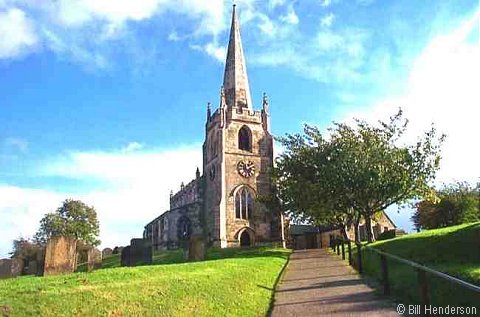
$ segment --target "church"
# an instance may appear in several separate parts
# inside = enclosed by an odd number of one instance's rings
[[[171,249],[178,248],[182,242],[194,235],[206,237],[207,244],[223,248],[228,247],[248,246],[274,244],[283,245],[298,249],[328,247],[333,239],[341,235],[340,229],[331,227],[324,228],[291,224],[285,229],[283,216],[277,211],[269,209],[257,201],[257,197],[267,196],[272,192],[272,186],[268,171],[273,167],[273,138],[270,132],[269,102],[265,94],[263,97],[261,110],[254,109],[250,93],[245,61],[240,34],[240,28],[234,4],[223,82],[220,92],[218,109],[213,114],[209,104],[207,110],[205,128],[205,139],[203,145],[203,176],[197,168],[195,178],[185,186],[182,182],[180,192],[170,194],[170,209],[147,224],[144,231],[144,238],[151,239],[154,249]],[[372,220],[372,230],[376,239],[383,231],[396,230],[395,224],[384,211],[380,216]],[[349,239],[354,239],[354,227],[348,227],[346,232]],[[365,224],[361,222],[360,235],[362,239],[366,238]]]
[[[240,28],[234,5],[223,82],[220,92],[218,109],[212,112],[209,105],[207,109],[205,128],[205,137],[203,145],[203,176],[197,168],[195,178],[186,185],[182,184],[180,192],[170,194],[170,209],[147,224],[144,231],[144,237],[151,240],[155,249],[171,249],[179,247],[183,241],[194,235],[201,235],[206,238],[209,245],[224,247],[251,246],[283,242],[283,224],[278,213],[268,209],[257,201],[257,197],[270,195],[272,188],[268,170],[273,166],[273,138],[270,132],[269,119],[269,102],[264,94],[261,110],[255,110],[251,98],[245,61],[240,34]]]

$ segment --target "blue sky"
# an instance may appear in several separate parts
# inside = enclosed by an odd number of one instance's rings
[[[32,236],[43,214],[53,210],[66,198],[80,199],[96,207],[101,223],[103,247],[126,244],[132,236],[141,236],[144,224],[168,208],[169,193],[194,176],[196,166],[201,166],[201,147],[207,101],[218,106],[231,12],[231,1],[169,0],[42,1],[0,0],[0,217],[0,257],[11,249],[11,240],[21,235]],[[324,129],[334,120],[342,121],[357,117],[369,120],[386,119],[401,106],[411,121],[410,142],[433,122],[447,135],[439,181],[466,180],[474,182],[480,175],[477,159],[480,152],[473,142],[479,136],[478,119],[480,115],[480,47],[479,43],[480,9],[477,0],[426,1],[324,0],[296,1],[274,0],[267,1],[239,0],[237,4],[253,102],[259,109],[262,92],[267,92],[271,101],[272,130],[275,135],[299,131],[304,123],[316,124]],[[403,228],[410,229],[407,213],[390,212],[393,219]]]

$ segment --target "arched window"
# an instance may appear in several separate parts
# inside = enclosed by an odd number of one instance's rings
[[[191,234],[191,223],[190,219],[186,216],[182,216],[177,222],[177,237],[181,240],[188,240]]]
[[[252,137],[250,129],[246,126],[244,126],[239,130],[238,137],[238,145],[239,149],[248,151],[252,152]]]
[[[253,212],[254,206],[254,197],[250,190],[246,187],[241,187],[237,192],[235,196],[235,215],[237,219],[249,219]]]

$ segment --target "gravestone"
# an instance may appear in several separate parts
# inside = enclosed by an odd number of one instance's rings
[[[113,251],[111,248],[104,248],[102,251],[102,256],[104,257],[112,255]]]
[[[9,278],[16,277],[20,275],[21,275],[23,268],[23,259],[18,257],[14,257],[16,258],[8,259],[0,259],[0,278]]]
[[[117,245],[112,251],[112,254],[121,254],[122,251],[124,247],[122,246],[118,247]]]
[[[198,235],[197,235],[190,237],[190,238],[188,242],[188,255],[187,257],[188,261],[201,261],[205,260],[206,253],[205,242],[202,236]]]
[[[27,262],[29,263],[28,264],[26,268],[25,273],[27,275],[38,275],[39,273],[39,269],[38,262],[35,260],[31,260]]]
[[[87,254],[88,259],[87,268],[89,272],[95,269],[101,268],[102,264],[102,252],[97,249],[92,247],[88,251],[88,256]]]
[[[21,275],[24,269],[24,259],[20,257],[15,257],[13,258],[12,259],[12,265],[11,269],[12,271],[12,275],[16,277]]]
[[[11,268],[12,266],[12,259],[0,259],[0,278],[8,278],[13,277]]]
[[[132,265],[148,264],[152,264],[152,244],[150,239],[142,239],[137,238],[131,240],[131,247],[130,251],[132,263]]]
[[[72,273],[75,271],[76,265],[76,250],[77,241],[71,238],[63,236],[57,236],[49,239],[46,248],[45,253],[44,268],[43,275],[45,276]]]
[[[123,248],[121,256],[121,266],[133,266],[145,264],[152,264],[152,242],[148,239],[131,239],[131,245],[127,246],[128,247]]]
[[[129,246],[127,246],[123,248],[121,252],[121,266],[132,266],[131,263],[130,249],[131,247]]]
[[[45,262],[45,253],[46,249],[45,248],[41,248],[43,249],[37,250],[36,255],[36,270],[35,275],[40,276],[42,276],[44,272]]]

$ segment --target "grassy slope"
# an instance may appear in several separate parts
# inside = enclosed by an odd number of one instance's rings
[[[288,257],[289,250],[264,248],[230,250],[209,250],[208,261],[192,263],[181,263],[183,255],[178,251],[156,254],[155,263],[177,263],[166,265],[154,265],[130,268],[117,267],[119,258],[115,256],[105,259],[106,268],[89,273],[78,273],[61,276],[40,278],[36,277],[23,277],[7,280],[0,280],[0,306],[6,304],[12,308],[15,316],[181,316],[264,316],[268,310],[274,284]]]
[[[401,237],[395,239],[375,242],[371,246],[427,266],[448,274],[468,281],[480,286],[480,222],[433,230],[424,231],[420,233],[412,234]],[[428,275],[432,305],[471,305],[480,303],[480,294],[470,291],[436,277]],[[418,284],[416,271],[405,265],[393,260],[388,260],[389,277],[393,293],[398,296],[405,303],[418,303]],[[380,279],[380,261],[378,255],[366,249],[363,253],[365,273]]]

